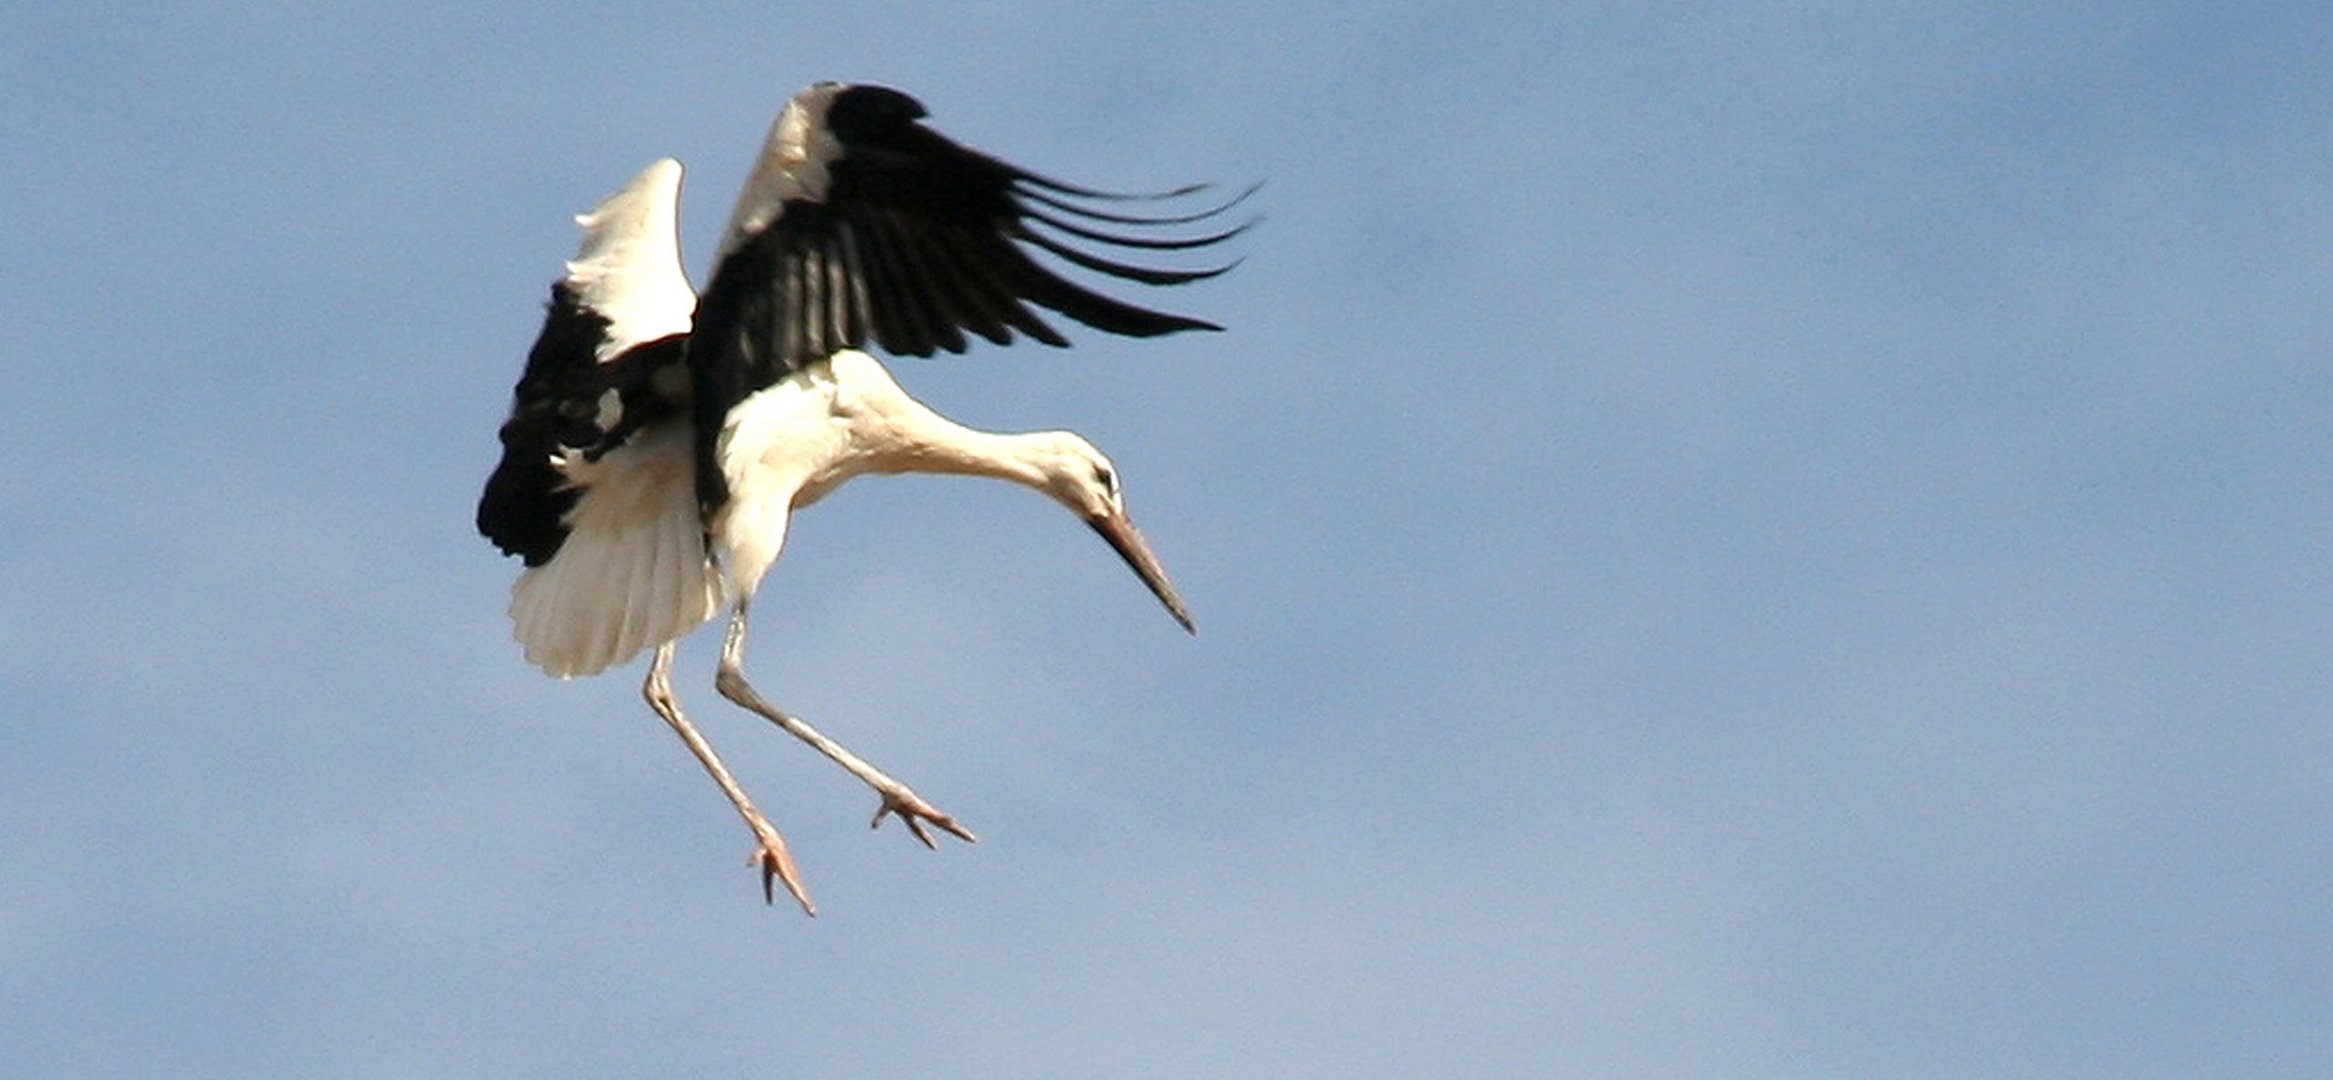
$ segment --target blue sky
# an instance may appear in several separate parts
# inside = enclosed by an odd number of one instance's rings
[[[839,5],[152,5],[20,4],[0,12],[0,174],[16,257],[0,265],[10,391],[0,455],[0,1072],[92,1076],[2317,1076],[2333,1068],[2333,574],[2333,304],[2333,26],[2314,5],[946,4]],[[761,906],[744,830],[637,694],[640,667],[558,684],[522,663],[502,612],[515,568],[470,532],[470,510],[546,287],[577,239],[569,218],[660,155],[688,162],[683,242],[698,277],[752,153],[786,95],[825,77],[904,87],[955,136],[1047,172],[1111,187],[1268,180],[1238,271],[1171,297],[1229,332],[895,364],[911,391],[968,424],[1075,428],[1107,449],[1202,629],[1186,639],[1102,545],[1042,499],[999,485],[920,477],[859,483],[802,516],[755,612],[756,682],[981,833],[935,853],[864,825],[874,800],[848,777],[712,693],[713,633],[683,648],[680,693],[793,843],[822,915]]]

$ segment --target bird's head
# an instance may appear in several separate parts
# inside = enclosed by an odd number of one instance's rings
[[[1037,456],[1045,492],[1083,519],[1112,546],[1183,628],[1195,634],[1194,622],[1163,567],[1127,513],[1118,472],[1110,460],[1088,441],[1068,431],[1043,434],[1043,451]]]

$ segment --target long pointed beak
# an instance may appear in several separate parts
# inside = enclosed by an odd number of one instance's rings
[[[1186,631],[1195,634],[1196,629],[1188,610],[1174,588],[1165,570],[1129,517],[1123,514],[1089,517],[1089,524],[1113,547]]]

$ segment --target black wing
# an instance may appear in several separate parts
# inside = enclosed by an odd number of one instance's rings
[[[479,532],[533,568],[550,562],[568,536],[566,517],[584,494],[554,458],[595,461],[653,423],[687,415],[686,339],[696,298],[679,264],[676,211],[682,169],[667,158],[652,164],[577,220],[585,239],[552,290],[548,314],[516,386],[511,416],[501,429],[502,458],[486,484],[475,516]]]
[[[639,345],[602,364],[595,353],[608,336],[609,319],[581,304],[574,289],[564,282],[554,285],[546,320],[515,390],[512,414],[499,430],[503,456],[487,481],[476,512],[477,529],[506,554],[520,556],[528,567],[544,565],[557,553],[568,532],[564,520],[582,494],[553,463],[556,456],[573,451],[592,461],[621,445],[642,428],[680,414],[685,407],[685,335],[673,335]]]
[[[1173,269],[1137,265],[1093,254],[1091,244],[1152,253],[1204,248],[1236,236],[1252,223],[1194,235],[1176,228],[1206,221],[1239,203],[1246,194],[1190,212],[1147,215],[1104,209],[1104,205],[1195,196],[1207,189],[1199,185],[1148,196],[1117,195],[1050,180],[956,143],[918,122],[926,112],[911,96],[885,87],[820,84],[796,96],[781,116],[734,214],[697,312],[689,361],[695,384],[700,463],[707,461],[728,410],[751,393],[842,349],[875,345],[894,354],[919,356],[967,350],[967,332],[1002,346],[1019,334],[1056,347],[1068,341],[1032,309],[1032,304],[1108,333],[1142,337],[1218,326],[1202,320],[1130,304],[1079,285],[1036,261],[1031,248],[1093,273],[1146,285],[1173,285],[1209,278],[1231,268]],[[709,508],[725,497],[718,469],[699,468],[700,497]]]

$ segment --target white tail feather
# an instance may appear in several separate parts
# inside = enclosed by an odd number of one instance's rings
[[[718,612],[722,600],[720,578],[705,554],[695,498],[692,443],[685,423],[671,422],[640,431],[632,441],[591,463],[578,454],[560,459],[559,468],[583,494],[564,520],[570,531],[552,561],[525,571],[514,586],[510,614],[527,659],[556,677],[590,676],[686,633]]]

